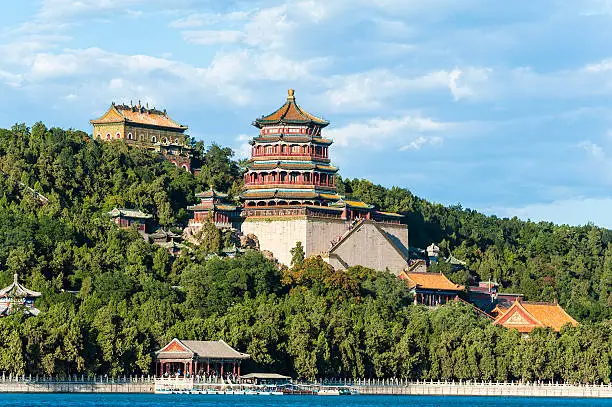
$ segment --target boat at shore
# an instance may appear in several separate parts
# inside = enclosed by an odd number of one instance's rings
[[[317,395],[324,396],[336,396],[349,395],[356,394],[356,392],[352,391],[350,387],[346,386],[322,386],[316,393]]]

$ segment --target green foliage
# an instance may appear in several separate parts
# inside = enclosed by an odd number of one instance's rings
[[[296,246],[290,250],[290,253],[292,257],[291,262],[291,266],[300,267],[304,261],[305,255],[304,249],[301,241],[297,241],[299,242],[296,242]]]
[[[325,376],[398,377],[415,379],[524,380],[561,380],[571,382],[609,382],[611,377],[612,327],[609,321],[612,289],[612,251],[610,232],[590,225],[576,228],[487,217],[458,207],[446,208],[428,203],[399,188],[385,189],[362,180],[343,181],[340,189],[387,209],[407,214],[414,246],[438,241],[442,250],[467,260],[472,274],[451,274],[451,278],[462,283],[477,278],[497,278],[508,289],[524,291],[531,299],[548,299],[556,295],[585,324],[560,331],[536,330],[527,339],[476,316],[470,307],[457,303],[433,310],[413,305],[407,285],[389,273],[356,266],[346,271],[334,270],[320,258],[304,258],[304,250],[296,245],[292,269],[281,268],[254,250],[232,259],[209,255],[232,243],[230,235],[221,235],[211,222],[205,227],[206,243],[191,256],[172,258],[166,251],[143,240],[135,230],[117,230],[103,213],[116,206],[135,207],[154,215],[156,222],[169,227],[187,221],[185,207],[195,201],[195,192],[212,187],[238,192],[241,185],[239,165],[231,160],[231,150],[212,145],[206,152],[201,143],[195,143],[203,162],[203,172],[196,177],[162,161],[152,152],[130,148],[122,142],[98,143],[79,131],[55,129],[36,123],[31,130],[22,124],[0,132],[0,283],[9,284],[16,270],[25,285],[44,293],[35,305],[43,312],[29,319],[18,313],[0,319],[0,371],[16,374],[137,374],[151,372],[152,352],[174,337],[189,339],[222,339],[251,355],[258,370],[278,371],[308,378]],[[25,185],[50,199],[43,206]]]
[[[550,301],[557,299],[569,313],[581,320],[600,321],[612,318],[612,231],[597,227],[591,224],[575,227],[544,222],[537,223],[516,219],[501,219],[495,216],[487,216],[460,206],[447,207],[418,198],[405,189],[395,187],[388,189],[365,180],[340,180],[342,190],[347,194],[376,205],[383,210],[403,213],[406,217],[410,234],[410,245],[416,247],[427,247],[431,242],[437,243],[443,256],[453,255],[467,262],[468,272],[451,273],[449,266],[441,263],[436,271],[442,271],[456,283],[472,284],[479,280],[493,280],[499,282],[505,292],[523,292],[529,300]]]

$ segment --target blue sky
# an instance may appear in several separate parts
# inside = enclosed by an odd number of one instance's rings
[[[331,153],[343,176],[365,178],[384,185],[406,187],[419,196],[442,204],[459,204],[491,214],[575,224],[593,223],[612,228],[612,0],[545,0],[535,1],[457,0],[304,0],[282,1],[128,0],[46,0],[5,3],[0,14],[0,127],[41,120],[48,124],[91,131],[88,121],[104,112],[111,102],[138,101],[167,110],[174,119],[189,126],[192,137],[234,147],[239,157],[247,153],[246,141],[257,133],[250,121],[282,105],[288,88],[296,88],[296,99],[304,108],[331,121],[326,135],[336,140]]]

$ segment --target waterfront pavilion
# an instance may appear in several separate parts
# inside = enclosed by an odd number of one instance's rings
[[[206,341],[180,340],[175,338],[161,349],[155,352],[156,375],[159,376],[167,374],[171,375],[177,374],[180,368],[181,375],[188,374],[192,376],[200,373],[208,375],[213,374],[224,376],[231,373],[240,377],[240,366],[242,361],[250,359],[250,355],[239,352],[222,340],[216,341]]]

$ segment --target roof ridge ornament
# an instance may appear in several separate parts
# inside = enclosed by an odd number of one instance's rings
[[[288,89],[288,95],[287,100],[290,101],[294,101],[295,99],[295,95],[294,97],[295,91],[294,89]]]

